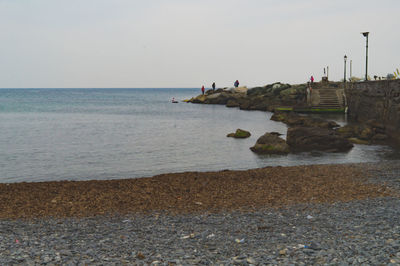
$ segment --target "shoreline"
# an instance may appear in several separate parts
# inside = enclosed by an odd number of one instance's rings
[[[217,179],[223,179],[225,174],[237,183],[240,178],[246,179],[250,177],[257,182],[257,172],[275,170],[271,176],[278,177],[288,175],[294,178],[297,171],[302,182],[295,182],[296,186],[304,181],[307,186],[288,187],[289,191],[299,196],[332,195],[330,202],[325,197],[292,202],[287,205],[276,206],[264,205],[254,209],[241,209],[235,206],[229,210],[218,211],[202,210],[180,213],[153,211],[148,213],[134,212],[109,215],[57,217],[41,216],[36,219],[0,219],[0,265],[34,265],[38,264],[85,265],[225,265],[336,265],[340,264],[347,265],[398,265],[400,260],[400,161],[384,161],[377,163],[311,166],[303,168],[289,167],[273,167],[240,172],[239,178],[229,171],[206,173],[206,177],[197,177],[205,182],[211,173]],[[280,198],[286,198],[282,185],[278,178],[269,183],[280,194]],[[315,189],[298,194],[299,189],[309,188],[315,181],[320,193],[316,193]],[[358,183],[361,187],[357,187],[349,194],[345,190],[349,181],[354,185]],[[379,187],[384,195],[370,195],[370,189]],[[199,183],[212,195],[214,190],[206,183]],[[349,201],[340,201],[338,195],[350,195]],[[174,178],[168,175],[161,175],[152,179],[163,179]],[[221,188],[231,189],[229,182],[221,183]],[[238,193],[232,193],[232,198],[226,197],[225,202],[237,198]],[[321,175],[326,182],[318,183],[317,175]],[[73,182],[81,189],[85,190],[88,186],[78,186],[78,182]],[[343,184],[332,182],[332,180],[347,181]],[[238,188],[243,188],[243,184],[239,182]],[[143,186],[141,191],[145,192],[147,186]],[[180,191],[169,191],[175,195]],[[97,191],[105,186],[98,185]],[[154,180],[156,185],[161,180]],[[260,181],[253,184],[260,185]]]
[[[57,217],[90,217],[100,215],[147,213],[156,212],[174,214],[213,212],[217,213],[229,211],[251,211],[268,208],[277,208],[302,203],[323,203],[344,202],[362,199],[390,196],[394,193],[387,187],[381,184],[366,183],[367,174],[364,168],[371,164],[365,163],[357,164],[336,164],[291,166],[285,167],[278,166],[244,170],[228,170],[209,172],[195,172],[173,173],[141,178],[108,180],[72,181],[58,181],[27,183],[14,183],[0,184],[0,219],[38,218]]]

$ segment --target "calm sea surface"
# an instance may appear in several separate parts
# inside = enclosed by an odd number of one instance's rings
[[[108,179],[150,176],[162,173],[232,169],[245,169],[276,165],[286,165],[358,162],[385,160],[397,155],[390,147],[356,145],[350,152],[330,154],[322,153],[304,153],[285,156],[258,156],[248,149],[256,142],[257,138],[266,132],[275,131],[285,134],[287,127],[282,123],[269,120],[271,113],[255,111],[243,111],[216,105],[202,105],[183,103],[174,104],[170,102],[173,96],[180,101],[199,94],[199,89],[0,89],[0,182]],[[249,130],[253,135],[247,139],[234,139],[225,137],[227,133],[233,132],[238,128]],[[332,117],[337,121],[344,123],[344,117]]]

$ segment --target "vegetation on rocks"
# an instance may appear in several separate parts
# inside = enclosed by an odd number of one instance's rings
[[[285,154],[289,153],[289,147],[284,140],[277,135],[278,134],[271,133],[267,133],[265,134],[259,138],[254,146],[250,148],[253,152],[260,154]]]
[[[226,136],[228,137],[239,138],[247,138],[251,136],[251,133],[248,131],[240,129],[237,129],[235,133],[230,133]]]

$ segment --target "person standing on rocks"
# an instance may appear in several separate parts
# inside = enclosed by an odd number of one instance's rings
[[[214,81],[212,84],[212,88],[214,92],[215,90],[215,88],[216,86]]]
[[[205,89],[204,84],[201,89],[202,93],[202,95],[204,95]]]
[[[239,81],[237,79],[234,84],[234,88],[235,86],[237,88],[239,85]]]

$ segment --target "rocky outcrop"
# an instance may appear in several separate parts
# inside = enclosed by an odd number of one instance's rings
[[[285,112],[275,112],[271,117],[270,119],[276,121],[280,121],[290,126],[302,126],[311,127],[332,128],[339,127],[339,126],[336,122],[332,121],[328,121],[323,119],[317,118],[313,118],[306,115],[300,115],[296,113],[292,112],[289,113]]]
[[[230,133],[226,136],[228,137],[239,138],[247,138],[251,136],[251,133],[248,131],[240,129],[237,129],[235,133]]]
[[[266,133],[257,140],[256,144],[253,147],[249,148],[254,152],[258,154],[285,154],[289,153],[289,147],[283,139],[279,137],[279,134],[271,133]]]
[[[361,124],[349,124],[344,126],[337,129],[336,132],[342,136],[349,139],[352,142],[358,144],[381,144],[386,142],[388,138],[384,125],[374,120],[370,120],[365,123]]]
[[[283,84],[278,82],[261,87],[257,87],[248,89],[246,87],[218,89],[214,91],[209,89],[204,96],[200,95],[189,100],[187,102],[210,104],[222,104],[231,107],[238,107],[244,110],[252,110],[273,111],[276,106],[303,106],[306,100],[306,84],[295,85]]]
[[[333,130],[328,128],[296,126],[288,129],[287,134],[287,143],[292,151],[310,151],[314,150],[330,152],[342,152],[350,150],[354,145],[347,139],[343,137],[338,134]]]

